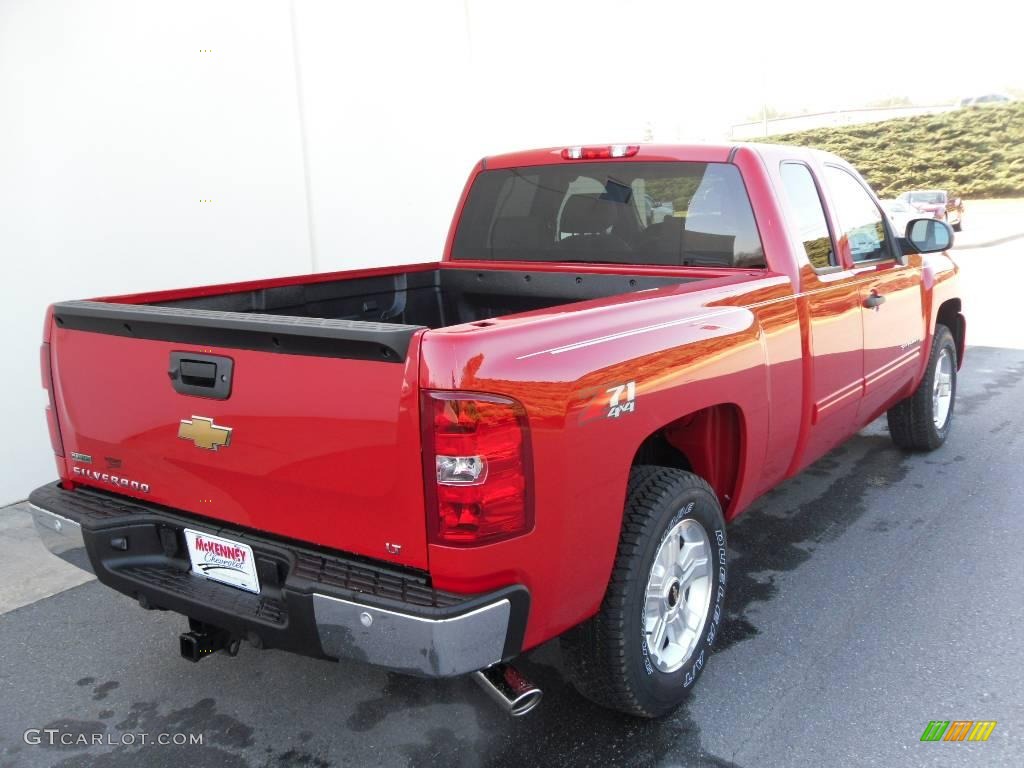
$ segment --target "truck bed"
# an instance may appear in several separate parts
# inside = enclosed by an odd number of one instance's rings
[[[57,412],[75,483],[118,492],[223,523],[282,536],[419,569],[427,568],[425,518],[421,472],[419,393],[420,339],[423,331],[680,283],[695,278],[532,270],[479,269],[417,265],[378,271],[190,289],[183,291],[59,303],[53,306],[52,359]]]
[[[682,278],[558,272],[445,268],[426,271],[406,271],[384,275],[263,288],[157,302],[154,306],[325,319],[374,322],[437,328],[490,319],[501,316],[683,282],[694,278]]]
[[[442,328],[509,315],[692,281],[700,278],[533,270],[437,268],[406,267],[362,276],[339,276],[337,280],[278,281],[197,288],[181,296],[181,292],[64,302],[54,305],[54,319],[58,327],[128,337],[283,353],[399,363],[406,360],[410,340],[418,330]]]

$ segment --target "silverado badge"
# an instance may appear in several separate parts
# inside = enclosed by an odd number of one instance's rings
[[[216,451],[222,446],[226,447],[230,445],[232,428],[214,424],[213,419],[193,415],[191,420],[187,419],[181,419],[177,437],[193,441],[196,447]]]

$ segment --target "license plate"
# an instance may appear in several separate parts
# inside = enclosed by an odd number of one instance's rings
[[[247,545],[185,528],[184,532],[192,565],[192,572],[222,583],[259,594],[260,589],[252,549]]]

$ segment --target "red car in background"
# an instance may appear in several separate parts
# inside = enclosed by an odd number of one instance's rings
[[[952,197],[944,190],[916,190],[900,194],[900,199],[915,207],[920,211],[940,220],[945,220],[956,231],[961,231],[964,208],[962,199],[958,197]]]

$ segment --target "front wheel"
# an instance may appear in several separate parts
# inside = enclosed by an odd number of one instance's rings
[[[936,325],[927,369],[918,387],[912,395],[893,406],[887,413],[888,425],[893,440],[899,447],[910,450],[929,451],[937,449],[945,442],[953,422],[957,379],[957,350],[951,333],[945,325]]]
[[[631,470],[619,546],[605,598],[597,615],[564,635],[561,642],[568,672],[577,690],[597,704],[640,717],[654,718],[669,713],[683,701],[707,662],[722,617],[727,568],[726,536],[723,514],[715,493],[703,479],[682,470],[653,466],[636,466]]]

